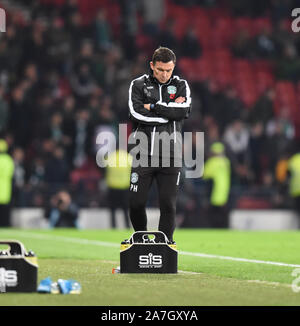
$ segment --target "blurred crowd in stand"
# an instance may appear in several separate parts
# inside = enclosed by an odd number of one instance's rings
[[[274,80],[286,80],[298,88],[300,77],[300,35],[290,31],[291,10],[297,6],[298,1],[271,0],[267,1],[163,0],[113,0],[109,1],[51,0],[12,0],[2,4],[7,12],[7,23],[6,32],[0,34],[0,137],[6,140],[15,165],[13,207],[45,207],[50,203],[50,198],[63,189],[69,193],[78,207],[104,207],[107,202],[107,186],[105,182],[105,172],[96,165],[96,137],[101,130],[112,131],[117,135],[119,123],[128,123],[129,133],[131,125],[128,119],[128,88],[132,79],[148,72],[151,52],[159,45],[171,47],[179,58],[201,59],[206,50],[205,44],[200,41],[192,24],[181,38],[176,35],[176,19],[168,17],[169,8],[177,7],[224,11],[232,17],[246,17],[250,19],[269,17],[272,29],[264,29],[254,37],[242,29],[235,31],[234,39],[226,47],[234,59],[253,60],[260,59],[271,63]],[[215,142],[223,142],[232,166],[232,177],[230,207],[270,208],[279,207],[289,207],[288,194],[285,187],[284,164],[292,153],[299,150],[299,126],[292,115],[289,107],[283,106],[275,110],[277,88],[271,83],[250,106],[244,103],[237,89],[230,84],[223,88],[213,77],[202,80],[189,80],[178,63],[176,74],[187,78],[191,87],[193,100],[193,112],[185,124],[184,131],[200,131],[205,133],[205,149]],[[178,202],[179,219],[184,226],[185,216],[196,219],[208,204],[207,189],[202,179],[183,179]],[[154,192],[149,201],[150,206],[157,206],[157,199]]]

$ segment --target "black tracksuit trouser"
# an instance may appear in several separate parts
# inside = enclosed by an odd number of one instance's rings
[[[172,166],[170,167],[162,167],[161,162],[158,167],[133,167],[131,173],[131,177],[129,201],[129,212],[132,225],[135,231],[143,231],[147,230],[147,224],[146,207],[149,191],[154,179],[156,180],[158,189],[158,195],[160,210],[160,216],[158,230],[164,232],[170,241],[172,241],[175,228],[176,206],[176,202],[180,177],[181,168]]]

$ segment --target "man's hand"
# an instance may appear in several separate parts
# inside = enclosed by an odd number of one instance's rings
[[[175,99],[175,102],[178,103],[184,103],[186,99],[184,98],[186,97],[179,97]]]
[[[144,108],[150,111],[150,104],[144,104]]]

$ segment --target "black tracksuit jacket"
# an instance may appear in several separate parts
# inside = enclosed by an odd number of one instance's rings
[[[181,134],[184,119],[188,118],[191,111],[191,106],[192,102],[190,89],[187,81],[176,76],[172,76],[168,82],[164,84],[159,83],[157,79],[153,77],[152,70],[149,75],[146,74],[132,81],[129,90],[129,117],[133,122],[134,138],[136,132],[143,132],[147,135],[148,141],[148,148],[142,148],[139,152],[150,155],[159,153],[160,158],[164,156],[163,146],[159,146],[159,152],[156,153],[154,147],[156,143],[155,140],[161,132],[167,132],[168,136],[167,141],[171,142],[170,147],[170,158],[176,156],[175,151],[176,144],[180,149],[182,145],[177,143],[182,139],[176,135]],[[177,97],[185,97],[186,101],[183,103],[175,103]],[[154,104],[154,107],[150,111],[144,108],[144,104]],[[164,142],[163,134],[160,141]]]

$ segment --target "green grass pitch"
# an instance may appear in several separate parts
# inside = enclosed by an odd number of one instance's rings
[[[298,283],[293,271],[298,268],[300,277],[300,232],[295,231],[277,232],[257,232],[251,231],[179,229],[175,230],[175,239],[179,250],[178,261],[179,274],[112,274],[112,268],[119,266],[120,242],[132,234],[132,230],[84,230],[64,229],[42,230],[0,229],[0,239],[13,239],[21,241],[28,250],[32,250],[38,255],[39,270],[38,275],[39,281],[49,276],[54,280],[73,278],[82,284],[82,293],[78,295],[33,294],[10,293],[0,294],[0,306],[61,306],[206,306],[300,306],[300,292],[296,292],[292,284],[300,289],[300,278]]]

